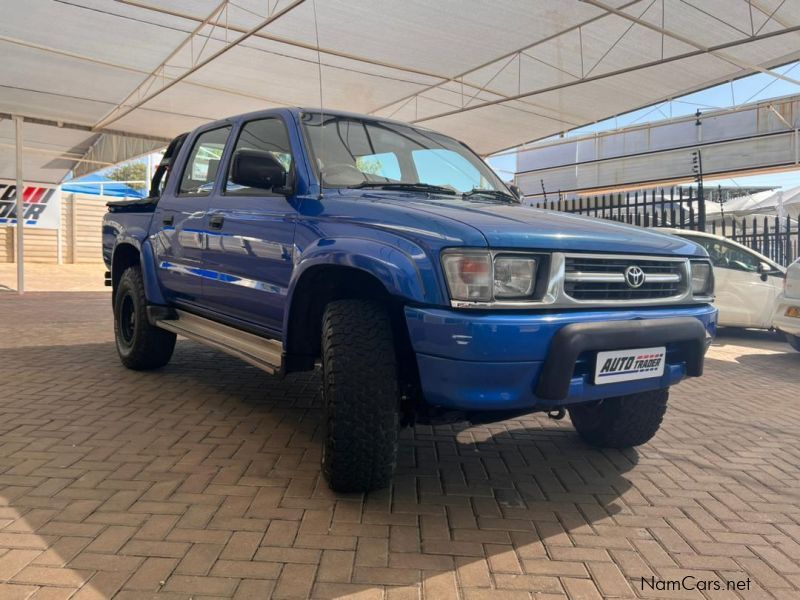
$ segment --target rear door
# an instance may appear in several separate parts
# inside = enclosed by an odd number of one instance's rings
[[[294,155],[285,121],[279,115],[243,122],[227,166],[224,184],[218,193],[213,194],[209,208],[208,242],[203,265],[209,276],[205,281],[203,304],[224,316],[238,319],[269,329],[277,334],[281,331],[287,291],[293,268],[293,245],[296,219],[295,200],[273,191],[236,185],[230,179],[230,163],[239,150],[256,150],[270,153],[291,173],[293,169]]]
[[[219,164],[232,128],[228,125],[199,132],[191,142],[188,157],[182,172],[172,174],[170,178],[179,177],[179,183],[175,186],[168,186],[158,203],[153,223],[157,230],[155,248],[157,264],[162,285],[169,299],[193,303],[199,300],[203,290],[202,255],[206,242],[207,212],[210,196],[215,186]]]

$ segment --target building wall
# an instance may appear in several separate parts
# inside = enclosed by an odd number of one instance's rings
[[[76,194],[62,194],[61,241],[62,263],[95,263],[102,262],[101,246],[102,240],[102,218],[107,211],[106,202],[112,199],[107,197]],[[25,262],[57,264],[58,260],[58,231],[27,227],[25,231]],[[15,262],[15,245],[16,227],[0,227],[0,262]]]

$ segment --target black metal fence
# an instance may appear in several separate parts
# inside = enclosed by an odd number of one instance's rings
[[[710,232],[733,240],[747,246],[768,257],[780,264],[787,266],[799,256],[800,223],[791,220],[788,216],[782,219],[777,216],[754,216],[749,218],[736,219],[726,217],[720,223],[712,222]]]
[[[645,227],[665,227],[710,232],[734,240],[755,250],[785,267],[799,256],[800,223],[795,219],[763,216],[735,217],[725,214],[716,210],[709,218],[707,214],[707,206],[720,206],[698,198],[696,188],[673,188],[669,190],[643,190],[632,192],[606,194],[569,199],[545,200],[534,204],[540,208],[590,216]]]

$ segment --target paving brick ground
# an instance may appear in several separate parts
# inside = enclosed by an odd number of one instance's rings
[[[710,352],[706,376],[675,388],[664,427],[653,442],[635,451],[597,451],[580,442],[568,422],[532,416],[485,426],[421,426],[403,435],[401,465],[391,489],[364,497],[332,494],[319,479],[320,412],[316,378],[308,375],[280,382],[242,363],[186,341],[179,342],[173,362],[159,373],[126,372],[114,355],[108,294],[30,294],[22,298],[0,293],[0,598],[308,598],[519,598],[800,598],[800,354],[765,333],[723,336]],[[687,576],[724,583],[750,581],[749,592],[643,591],[641,578],[679,579]]]

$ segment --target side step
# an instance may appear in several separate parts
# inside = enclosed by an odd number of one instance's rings
[[[281,342],[251,334],[181,310],[175,310],[176,319],[158,319],[154,322],[158,327],[215,348],[240,359],[269,373],[273,374],[280,371],[282,367],[282,346]]]

